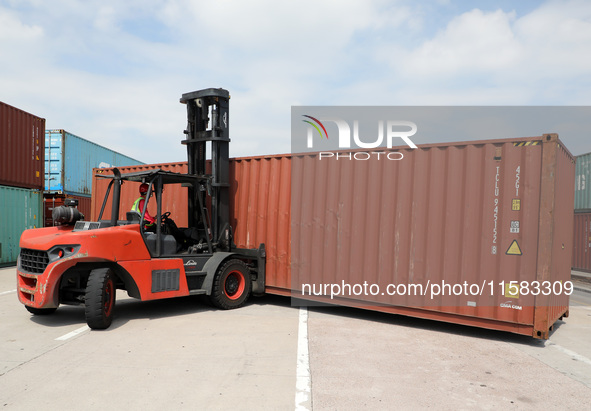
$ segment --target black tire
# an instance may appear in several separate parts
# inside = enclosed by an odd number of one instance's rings
[[[250,272],[246,264],[240,260],[234,259],[223,263],[216,273],[214,280],[210,297],[211,303],[215,306],[222,309],[232,309],[241,307],[246,303],[251,291],[251,281]]]
[[[49,315],[54,313],[57,309],[58,308],[36,308],[28,306],[25,306],[26,310],[35,315]]]
[[[96,269],[91,271],[88,280],[85,295],[85,315],[88,326],[92,329],[106,329],[111,325],[116,298],[116,290],[114,276],[110,269],[106,268],[102,269]]]

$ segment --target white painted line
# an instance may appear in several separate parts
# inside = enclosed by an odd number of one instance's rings
[[[588,365],[591,365],[591,359],[590,359],[575,352],[552,342],[548,341],[547,340],[545,346],[550,346],[568,355],[574,360],[582,362]]]
[[[80,328],[73,331],[55,339],[57,341],[64,341],[76,336],[90,329],[86,324],[85,326],[81,327]]]
[[[17,290],[16,289],[14,290],[2,292],[0,292],[0,296],[4,295],[13,294],[11,293],[16,293]]]
[[[295,410],[311,410],[311,379],[309,361],[308,332],[308,311],[306,307],[300,307],[299,315],[298,336],[298,341],[296,377]]]

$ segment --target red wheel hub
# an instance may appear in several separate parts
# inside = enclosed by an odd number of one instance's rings
[[[243,273],[237,270],[234,270],[229,273],[226,278],[224,284],[224,293],[226,297],[232,300],[235,300],[239,298],[243,295],[245,288],[245,279]]]

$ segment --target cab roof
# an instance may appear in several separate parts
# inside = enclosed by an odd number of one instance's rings
[[[210,177],[208,176],[176,173],[159,169],[153,169],[151,170],[140,171],[129,173],[121,174],[120,179],[125,181],[148,182],[155,180],[156,178],[160,178],[163,184],[181,184],[185,183],[192,184],[196,184],[200,182],[206,182]],[[117,178],[116,174],[98,174],[97,177],[111,179],[115,179]]]

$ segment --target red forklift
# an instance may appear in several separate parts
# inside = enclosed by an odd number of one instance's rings
[[[265,289],[265,247],[262,243],[258,249],[244,249],[235,247],[229,215],[229,94],[228,90],[211,88],[183,94],[180,101],[187,106],[188,124],[182,144],[187,145],[188,173],[182,174],[158,169],[122,174],[115,168],[113,174],[101,176],[110,180],[97,221],[84,221],[73,200],[53,210],[53,216],[56,226],[23,231],[20,241],[21,250],[17,264],[18,298],[33,315],[52,314],[61,304],[85,306],[86,323],[93,329],[106,329],[111,325],[116,299],[116,289],[126,290],[129,296],[143,300],[151,300],[202,294],[220,309],[231,309],[243,306],[251,294],[262,295]],[[175,184],[188,188],[188,227],[178,227],[162,203],[164,187]],[[149,186],[142,212],[128,211],[125,220],[119,220],[121,186],[127,182],[145,183]],[[143,217],[153,194],[156,201],[156,223],[149,227]],[[211,155],[211,173],[206,173],[206,153],[209,144]],[[111,220],[101,219],[110,198]]]

